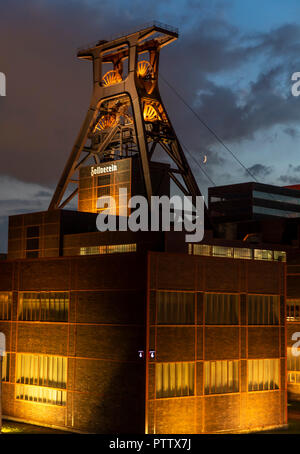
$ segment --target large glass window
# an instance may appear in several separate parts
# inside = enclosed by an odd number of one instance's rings
[[[175,362],[171,363],[156,363],[156,398],[162,398],[173,397],[190,396],[194,395],[194,378],[195,364],[192,362]]]
[[[69,303],[69,292],[33,292],[31,293],[25,292],[19,294],[18,320],[29,321],[48,321],[52,322],[57,321],[68,321]]]
[[[222,361],[208,361],[204,363],[204,382],[205,394],[214,394],[233,393],[239,391],[239,361],[235,360],[226,360]]]
[[[67,358],[58,356],[35,355],[29,354],[17,354],[16,367],[16,397],[17,399],[56,405],[66,405],[66,393],[65,391],[67,383]]]
[[[226,324],[233,325],[239,323],[239,299],[238,295],[232,294],[225,294],[207,293],[204,298],[205,316],[205,324]]]
[[[253,360],[248,360],[248,391],[255,391],[272,390],[279,389],[279,359],[255,359]]]
[[[195,320],[195,312],[194,293],[178,292],[163,292],[159,291],[157,294],[157,324],[194,324]]]
[[[11,318],[11,310],[12,298],[12,294],[8,292],[0,292],[0,320],[10,320]]]
[[[279,323],[279,296],[265,295],[248,295],[247,299],[248,303],[248,325],[275,325]]]

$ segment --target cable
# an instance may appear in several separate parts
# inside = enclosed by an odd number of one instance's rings
[[[185,105],[196,117],[201,123],[217,140],[232,156],[244,169],[257,183],[258,181],[256,178],[249,169],[245,166],[243,164],[223,141],[212,128],[208,126],[208,125],[197,113],[184,99],[170,83],[164,78],[160,72],[160,76],[164,82],[168,85],[170,89],[172,89],[177,96]]]

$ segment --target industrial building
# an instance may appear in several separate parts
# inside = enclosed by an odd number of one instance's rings
[[[281,427],[287,425],[286,257],[297,243],[282,245],[266,235],[255,240],[256,225],[241,238],[233,227],[238,220],[226,219],[226,223],[216,222],[209,206],[205,213],[205,235],[200,243],[186,243],[184,232],[97,231],[98,197],[116,195],[119,188],[126,188],[128,196],[143,194],[149,201],[153,195],[169,195],[171,182],[184,194],[195,198],[201,194],[157,90],[159,50],[178,37],[177,31],[158,23],[136,32],[110,41],[101,41],[78,53],[78,57],[93,61],[93,94],[88,112],[57,186],[48,211],[10,216],[7,259],[0,261],[0,331],[6,335],[7,352],[2,369],[2,391],[3,413],[7,418],[89,433],[196,433],[239,433]],[[78,197],[78,210],[67,210],[64,206]],[[122,217],[126,200],[117,206],[116,215]],[[157,163],[152,157],[157,150],[160,154]],[[169,157],[169,165],[162,158]]]

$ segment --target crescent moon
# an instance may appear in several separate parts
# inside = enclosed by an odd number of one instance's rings
[[[207,155],[205,155],[203,161],[203,163],[206,163],[207,161]]]

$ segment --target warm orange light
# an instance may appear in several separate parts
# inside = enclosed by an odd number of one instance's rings
[[[102,81],[103,86],[109,86],[118,83],[122,81],[122,79],[120,75],[117,71],[114,70],[110,70],[103,76]]]
[[[138,61],[137,76],[143,78],[149,78],[153,76],[153,71],[152,67],[149,62],[148,62],[144,60],[139,62]]]
[[[147,104],[144,105],[143,116],[145,121],[151,121],[158,120],[160,119],[159,115],[157,111],[153,105],[147,103]]]
[[[106,114],[108,115],[103,115],[97,123],[95,127],[93,132],[98,131],[96,130],[100,131],[113,127],[116,123],[116,117],[113,115]]]

